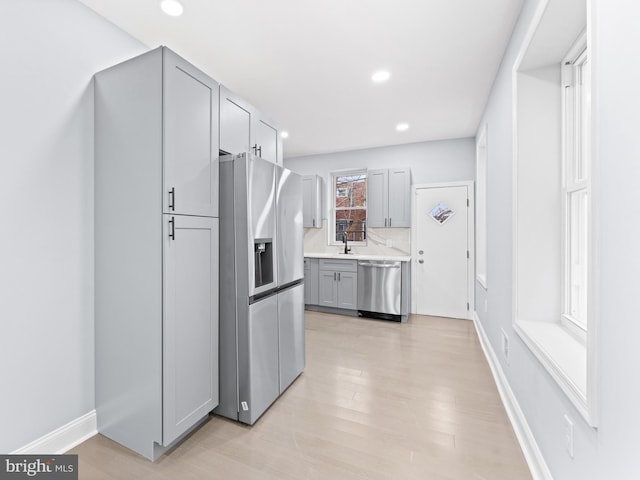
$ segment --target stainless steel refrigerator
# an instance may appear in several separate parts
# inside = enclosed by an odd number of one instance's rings
[[[247,153],[239,154],[222,156],[220,160],[220,404],[214,413],[249,424],[254,423],[303,370],[305,358],[304,347],[304,316],[302,194],[301,176]]]

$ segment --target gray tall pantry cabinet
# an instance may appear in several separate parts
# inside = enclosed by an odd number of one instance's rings
[[[96,404],[98,432],[152,460],[157,458],[207,416],[218,404],[218,256],[219,224],[218,201],[219,165],[218,114],[219,100],[218,83],[165,47],[161,47],[98,73],[95,77],[95,301]]]

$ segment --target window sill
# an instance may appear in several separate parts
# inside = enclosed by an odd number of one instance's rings
[[[577,409],[590,425],[595,426],[589,411],[586,395],[587,389],[587,352],[586,345],[559,323],[517,320],[514,324],[514,328],[523,341],[557,383]]]

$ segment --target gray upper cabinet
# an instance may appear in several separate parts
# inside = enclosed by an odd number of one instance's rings
[[[367,174],[367,222],[369,227],[410,227],[411,221],[410,188],[410,168],[394,168],[390,169],[369,170]]]
[[[283,159],[282,142],[280,138],[279,131],[275,124],[257,109],[221,84],[220,89],[220,149],[226,153],[237,154],[245,152],[249,152],[273,163],[282,165]]]
[[[409,168],[395,168],[389,169],[388,180],[388,201],[389,227],[411,227],[411,174]]]
[[[251,112],[242,104],[242,100],[237,97],[221,85],[220,90],[220,150],[229,153],[236,154],[250,151],[251,139]]]
[[[218,197],[219,193],[218,122],[218,84],[164,46],[95,74],[95,393],[97,428],[100,433],[152,460],[156,459],[218,405],[218,277]]]
[[[386,227],[388,223],[388,169],[382,170],[369,170],[367,173],[367,225],[370,227]]]
[[[218,213],[218,200],[217,189],[213,187],[218,184],[218,130],[215,126],[218,114],[218,84],[203,73],[169,50],[165,48],[163,65],[164,73],[164,107],[163,112],[164,134],[164,213],[170,213],[217,217]]]
[[[303,177],[303,227],[308,228],[322,228],[323,182],[322,177],[318,175],[308,175]]]
[[[258,115],[254,115],[254,119],[255,138],[253,148],[258,148],[258,156],[270,162],[282,165],[282,161],[279,161],[278,156],[278,130],[267,120],[258,117]]]

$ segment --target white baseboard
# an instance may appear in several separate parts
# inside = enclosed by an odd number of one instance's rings
[[[13,454],[62,454],[66,452],[79,444],[97,434],[97,422],[96,411],[92,410],[86,414],[74,420],[20,448],[10,453]]]
[[[551,473],[537,444],[524,415],[503,371],[500,363],[488,339],[475,310],[473,313],[473,319],[484,354],[488,361],[500,395],[508,416],[513,427],[534,480],[553,480]]]

